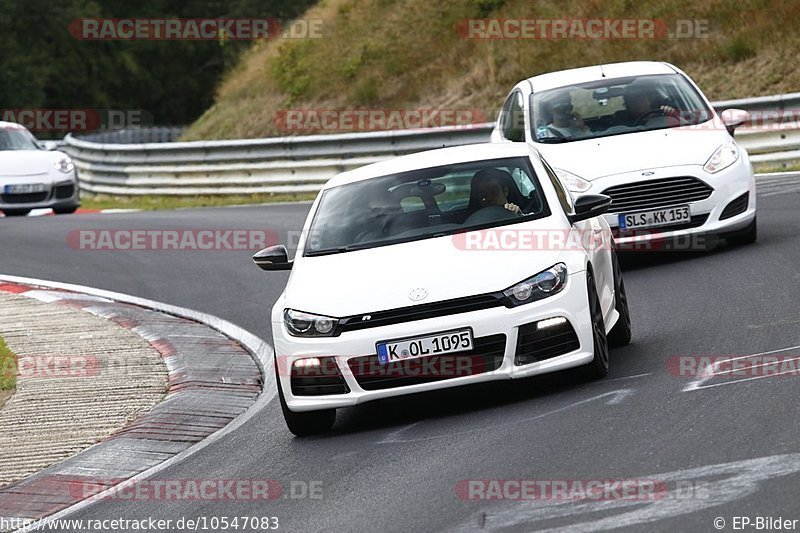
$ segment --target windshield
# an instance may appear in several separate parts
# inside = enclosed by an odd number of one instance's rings
[[[17,127],[0,127],[0,150],[38,150],[39,148],[33,136],[25,129]]]
[[[531,101],[533,138],[539,143],[559,143],[622,134],[698,124],[710,120],[712,113],[697,92],[685,78],[678,74],[643,76],[596,81],[559,88],[532,94]]]
[[[509,224],[546,216],[550,213],[529,159],[522,157],[464,163],[418,170],[374,178],[332,188],[324,191],[310,229],[305,251],[308,256],[342,252],[440,236],[478,228]]]

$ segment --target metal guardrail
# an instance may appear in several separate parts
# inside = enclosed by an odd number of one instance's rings
[[[130,144],[155,143],[160,143],[173,142],[177,140],[183,131],[183,127],[172,127],[163,126],[159,127],[137,128],[95,132],[79,136],[81,140],[99,143]]]
[[[488,141],[494,122],[470,126],[273,138],[262,139],[125,144],[94,141],[67,135],[64,150],[72,156],[78,169],[82,190],[92,193],[120,195],[207,195],[316,192],[329,179],[337,173],[391,157],[429,149]],[[794,123],[780,128],[744,127],[736,132],[737,140],[748,150],[755,165],[769,164],[776,166],[800,159],[800,124]],[[752,111],[800,109],[800,93],[713,103],[718,111],[734,107]]]
[[[67,135],[65,149],[74,159],[79,172],[82,191],[122,195],[166,194],[173,195],[280,193],[315,192],[331,177],[337,173],[394,156],[445,146],[483,142],[487,141],[493,125],[489,123],[471,127],[410,130],[245,140],[156,143],[125,145],[90,142]]]

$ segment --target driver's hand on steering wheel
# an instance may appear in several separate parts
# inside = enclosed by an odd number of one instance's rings
[[[506,203],[505,205],[504,203],[504,208],[516,214],[522,214],[520,207],[513,203]]]
[[[679,116],[679,112],[674,108],[668,105],[663,105],[659,108],[664,115],[670,117],[674,117],[678,118]]]

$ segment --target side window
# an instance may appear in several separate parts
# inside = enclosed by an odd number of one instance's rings
[[[571,195],[564,187],[557,175],[547,162],[542,157],[540,159],[552,183],[565,214],[569,214],[573,212],[573,204]]]
[[[504,138],[513,142],[524,142],[524,110],[522,94],[518,91],[514,91],[509,97],[503,107],[500,119]]]
[[[518,168],[507,168],[506,170],[510,172],[518,187],[521,193],[527,198],[533,190],[534,188],[533,184],[529,176],[522,169]]]

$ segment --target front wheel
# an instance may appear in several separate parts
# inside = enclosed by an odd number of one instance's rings
[[[587,275],[588,301],[592,326],[594,358],[585,368],[586,377],[593,379],[598,379],[606,376],[609,370],[609,360],[608,343],[600,301],[596,288],[593,275],[590,270]]]
[[[278,366],[276,362],[275,366],[276,380],[282,412],[287,426],[291,433],[299,437],[301,437],[324,433],[331,430],[335,422],[336,414],[336,409],[328,409],[316,411],[302,412],[294,412],[289,409],[286,403],[282,389],[278,372]]]
[[[627,345],[631,342],[632,334],[631,318],[624,281],[616,254],[614,252],[612,261],[613,263],[613,270],[615,294],[615,308],[619,314],[619,318],[607,336],[609,346],[616,347]]]
[[[29,214],[31,210],[32,209],[4,209],[2,210],[5,215],[6,216],[10,217],[15,216],[25,216]]]

